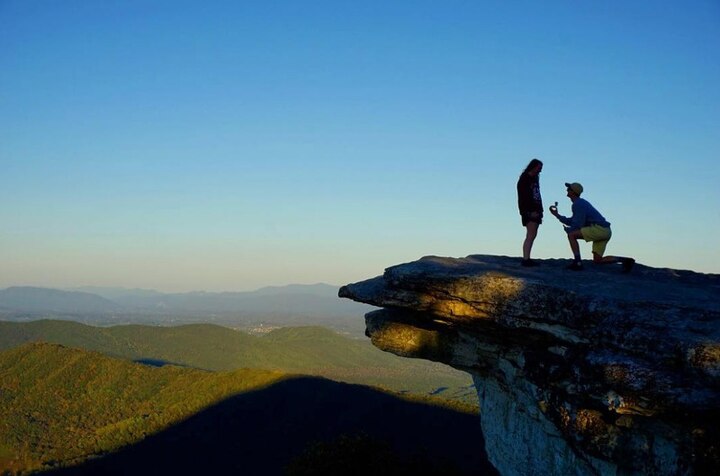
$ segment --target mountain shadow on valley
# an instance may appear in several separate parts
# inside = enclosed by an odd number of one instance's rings
[[[235,395],[198,413],[183,421],[118,452],[87,461],[77,466],[53,470],[43,473],[60,476],[78,475],[237,474],[275,475],[290,474],[367,474],[385,466],[395,474],[497,474],[486,458],[479,417],[438,406],[409,401],[363,386],[340,383],[320,378],[298,377],[284,380],[261,390]],[[351,448],[343,451],[349,441]]]
[[[185,365],[175,363],[160,359],[146,358],[142,358],[140,359],[136,359],[132,361],[139,364],[147,365],[151,367],[163,367],[167,365],[173,365],[182,367]]]

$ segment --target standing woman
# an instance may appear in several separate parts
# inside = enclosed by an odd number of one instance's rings
[[[523,258],[521,262],[522,266],[537,266],[539,263],[530,259],[532,247],[538,231],[539,226],[542,222],[543,208],[539,184],[539,175],[542,170],[543,164],[540,160],[533,158],[520,176],[517,185],[518,203],[519,211],[521,216],[522,224],[526,229],[526,237],[523,244]]]

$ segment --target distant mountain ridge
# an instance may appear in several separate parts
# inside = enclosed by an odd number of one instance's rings
[[[122,305],[95,294],[77,291],[65,291],[51,288],[29,287],[22,287],[18,286],[0,290],[0,309],[27,312],[97,313],[108,313],[117,312],[122,309]]]
[[[215,322],[226,325],[257,324],[262,323],[279,326],[322,325],[338,330],[362,335],[364,328],[363,315],[374,308],[368,305],[337,299],[338,287],[320,283],[311,285],[293,285],[262,288],[252,292],[209,292],[163,293],[154,290],[93,287],[76,288],[69,290],[33,287],[12,287],[0,291],[0,317],[8,320],[27,319],[42,317],[81,317],[83,322],[106,324],[122,322],[145,322],[142,317],[153,318],[155,322],[172,318],[176,322]]]
[[[111,287],[87,286],[80,287],[62,289],[63,291],[78,292],[84,292],[94,294],[110,300],[114,300],[118,298],[123,298],[131,296],[142,297],[159,296],[165,293],[150,289],[133,288]]]
[[[339,286],[322,283],[314,284],[293,284],[274,286],[265,286],[253,291],[204,291],[200,290],[177,293],[171,293],[158,291],[153,289],[139,288],[110,287],[98,286],[85,286],[60,289],[64,291],[92,293],[110,300],[128,298],[148,298],[166,296],[193,295],[200,296],[217,295],[231,295],[235,296],[248,295],[306,294],[310,294],[328,297],[336,297]]]

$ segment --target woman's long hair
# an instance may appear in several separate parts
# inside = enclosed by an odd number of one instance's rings
[[[538,160],[540,159],[533,158],[529,163],[524,170],[520,176],[525,175],[531,170],[539,165],[543,165],[542,161]]]

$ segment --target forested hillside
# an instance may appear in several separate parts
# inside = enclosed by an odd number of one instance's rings
[[[442,399],[405,400],[361,386],[336,383],[328,380],[293,376],[281,372],[243,369],[230,372],[212,372],[173,366],[153,367],[54,344],[30,343],[0,353],[0,474],[72,466],[61,474],[209,474],[284,474],[288,467],[303,475],[320,467],[341,468],[350,463],[357,469],[372,463],[387,468],[407,468],[412,460],[415,468],[433,469],[433,474],[448,474],[449,470],[476,473],[478,467],[486,467],[477,417],[471,408],[456,404],[451,408]]]
[[[155,368],[122,360],[108,358],[100,354],[51,344],[28,344],[0,353],[0,471],[39,468],[42,463],[82,461],[89,456],[107,452],[137,441],[230,395],[264,387],[285,377],[282,372],[244,369],[225,373],[204,371],[170,366]]]
[[[142,326],[138,325],[107,327],[95,327],[68,321],[41,320],[26,323],[0,322],[0,350],[12,348],[30,342],[49,342],[101,352],[110,356],[156,364],[169,363],[207,370],[225,371],[243,368],[267,369],[322,376],[345,382],[377,386],[398,392],[410,392],[420,394],[436,394],[443,397],[474,403],[476,399],[469,375],[443,365],[421,360],[403,359],[378,350],[366,340],[350,339],[322,327],[281,328],[263,336],[255,336],[231,329],[211,324],[199,324],[171,327]]]

